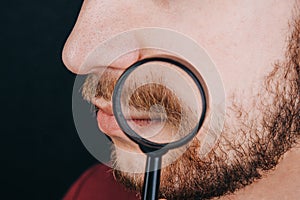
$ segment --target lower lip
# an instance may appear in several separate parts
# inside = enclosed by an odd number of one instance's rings
[[[111,136],[120,136],[120,132],[121,134],[122,132],[114,116],[112,115],[107,114],[107,113],[100,109],[99,109],[97,113],[97,119],[98,125],[101,131],[102,131],[108,135]],[[134,120],[135,124],[142,127],[145,126],[149,125],[149,120]]]
[[[99,108],[97,115],[97,117],[98,125],[101,130],[102,131],[110,136],[115,135],[119,135],[121,130],[118,125],[114,116],[106,113],[100,109]]]

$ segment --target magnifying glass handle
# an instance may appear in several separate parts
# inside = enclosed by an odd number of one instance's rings
[[[160,156],[147,155],[146,170],[144,178],[144,182],[142,194],[142,200],[156,200],[158,199],[158,195],[160,183],[160,177],[161,169],[160,171],[162,158],[161,154]]]

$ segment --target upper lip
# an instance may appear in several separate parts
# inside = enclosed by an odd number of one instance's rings
[[[101,97],[94,97],[93,99],[92,97],[91,103],[95,105],[96,107],[105,113],[110,116],[114,116],[113,110],[112,103],[111,101],[108,101]],[[122,113],[124,114],[126,119],[133,120],[148,120],[150,119],[149,114],[149,112],[143,111],[132,111],[131,109],[130,113]],[[104,70],[107,70],[117,72],[118,74],[122,74],[124,71],[124,69],[117,68],[115,67],[110,66]],[[161,119],[161,117],[157,117],[157,119]]]
[[[112,105],[112,103],[103,99],[104,98],[94,98],[93,100],[92,98],[92,103],[99,109],[100,109],[107,114],[113,116]]]
[[[91,103],[93,104],[99,109],[105,113],[110,116],[114,116],[113,111],[112,102],[110,101],[108,101],[101,97],[94,97],[93,99],[92,97]],[[130,112],[130,116],[125,116],[126,119],[149,119],[148,114],[144,112]],[[125,71],[122,69],[110,66],[105,70],[116,72],[119,74],[121,74]],[[123,113],[124,115],[127,113]]]
[[[105,113],[110,116],[114,116],[112,107],[112,103],[103,99],[104,98],[94,98],[92,101],[93,104],[99,109]],[[126,115],[126,113],[122,113],[124,114],[126,119],[131,120],[150,120],[149,113],[141,111],[133,111],[129,113],[131,114],[130,115]],[[159,117],[156,118],[159,119]]]
[[[92,97],[91,103],[95,105],[98,109],[100,109],[107,114],[113,116],[112,105],[112,103],[111,102],[106,100],[101,97],[94,97],[93,99]],[[125,71],[122,69],[111,66],[109,66],[104,70],[106,71],[110,71],[119,74],[121,74]]]

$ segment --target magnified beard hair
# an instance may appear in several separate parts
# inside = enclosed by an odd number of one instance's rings
[[[150,115],[151,119],[149,120],[164,121],[168,127],[172,127],[172,141],[179,139],[177,138],[183,136],[183,133],[189,133],[195,126],[197,122],[195,118],[199,118],[201,113],[198,107],[189,106],[181,100],[178,97],[173,91],[165,86],[164,81],[156,75],[150,73],[150,74],[143,77],[145,83],[141,85],[137,85],[135,79],[139,77],[132,78],[129,83],[124,85],[120,99],[124,99],[128,98],[128,107],[134,114],[134,111],[145,113]],[[106,70],[100,74],[92,74],[88,76],[83,86],[82,95],[88,101],[95,97],[104,99],[108,102],[112,100],[112,94],[116,83],[119,76],[112,70]],[[182,126],[182,121],[185,121],[185,126]]]
[[[190,147],[183,153],[181,157],[171,164],[162,169],[159,197],[169,199],[208,199],[231,193],[250,184],[255,180],[261,178],[263,173],[274,168],[278,163],[284,153],[285,153],[295,145],[299,139],[300,131],[299,95],[300,89],[300,70],[299,66],[300,56],[300,20],[295,20],[293,26],[294,29],[289,38],[289,42],[286,54],[286,61],[281,63],[276,63],[272,72],[266,77],[261,90],[255,97],[256,101],[255,108],[261,112],[258,115],[254,115],[243,107],[243,106],[233,102],[229,110],[232,115],[226,117],[235,120],[235,128],[226,123],[222,133],[217,143],[214,147],[204,158],[200,158],[199,153],[200,142],[196,139],[192,141]],[[117,180],[129,188],[136,191],[141,191],[143,180],[143,174],[135,174],[114,170],[114,174]],[[100,95],[110,101],[113,88],[110,78],[102,77],[107,80],[101,82],[104,89]],[[90,82],[87,81],[83,90],[83,94],[88,100]],[[117,164],[118,157],[113,157]]]

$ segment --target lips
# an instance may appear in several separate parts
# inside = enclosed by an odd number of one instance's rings
[[[111,136],[120,136],[120,135],[122,132],[115,118],[110,109],[106,108],[108,107],[102,108],[100,107],[97,113],[97,117],[98,125],[101,131],[102,131],[108,135]],[[152,121],[151,120],[144,117],[131,117],[131,119],[127,121],[128,123],[132,122],[136,125],[141,127],[145,127],[149,125]]]

